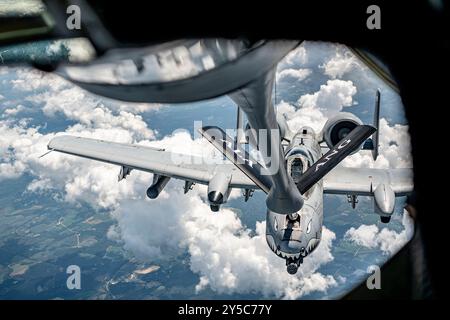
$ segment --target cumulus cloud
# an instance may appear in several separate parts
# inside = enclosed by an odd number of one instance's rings
[[[146,138],[153,138],[153,132],[147,126],[141,116],[122,110],[115,114],[107,107],[96,99],[90,96],[84,91],[76,87],[62,89],[58,93],[46,92],[28,98],[28,100],[37,103],[44,103],[43,109],[44,114],[51,117],[58,113],[63,113],[67,119],[78,121],[82,125],[89,127],[104,128],[104,129],[120,127],[126,130],[131,130],[141,137]]]
[[[95,206],[104,208],[114,206],[118,197],[132,196],[134,191],[122,184],[117,185],[117,167],[53,153],[43,158],[39,158],[46,150],[46,146],[55,133],[42,134],[39,127],[29,128],[27,122],[22,120],[18,124],[7,119],[0,122],[0,149],[2,156],[0,167],[0,179],[17,177],[26,172],[36,176],[36,181],[28,189],[37,190],[56,188],[60,188],[65,191],[65,200],[74,201],[78,199],[94,200]],[[116,107],[110,108],[97,99],[53,74],[46,74],[30,69],[10,69],[16,72],[17,78],[10,81],[15,89],[29,94],[26,99],[34,103],[50,120],[57,114],[76,122],[71,126],[67,127],[65,133],[78,136],[109,140],[125,143],[131,143],[155,138],[153,132],[138,113],[146,109],[145,104],[139,104],[137,110],[130,107],[126,110],[128,104],[121,104]],[[20,105],[9,112],[13,114],[23,111]],[[92,196],[92,190],[99,190],[99,194]],[[47,183],[38,183],[38,181],[47,181]]]
[[[400,233],[387,228],[379,229],[378,225],[362,225],[356,229],[353,227],[346,231],[344,237],[345,240],[367,248],[378,248],[385,254],[393,255],[399,250],[412,238],[414,231],[414,222],[405,209],[404,211],[402,221],[404,228]]]
[[[275,293],[276,296],[286,298],[296,298],[312,291],[325,291],[331,286],[335,285],[335,280],[330,276],[328,277],[316,272],[319,266],[332,260],[331,249],[331,242],[335,237],[334,233],[325,228],[321,245],[301,267],[297,276],[293,277],[286,273],[284,261],[272,254],[268,248],[265,239],[265,222],[257,222],[256,236],[250,236],[250,230],[244,228],[239,220],[233,212],[229,210],[222,214],[217,223],[214,214],[208,213],[204,210],[196,210],[192,211],[195,215],[190,223],[186,224],[187,239],[189,240],[189,250],[191,254],[191,268],[202,275],[200,283],[196,289],[200,290],[207,283],[218,291],[228,293],[234,292],[249,293],[256,289],[266,295]],[[310,285],[311,277],[315,277],[323,281]]]
[[[2,119],[3,118],[5,118],[9,116],[14,116],[23,111],[27,108],[20,104],[13,108],[8,108],[3,111]]]
[[[48,105],[46,105],[44,110],[49,116],[58,111],[67,113],[71,112],[78,107],[92,108],[96,106],[104,106],[106,101],[108,102],[107,108],[113,111],[125,111],[137,114],[161,108],[162,104],[148,103],[127,103],[110,100],[102,100],[75,86],[61,77],[53,73],[45,73],[35,69],[23,68],[4,68],[8,72],[16,72],[16,78],[10,81],[14,90],[30,93],[27,97],[28,101],[39,103],[46,102],[48,97],[53,97],[53,101]],[[58,103],[64,103],[64,106],[58,106]],[[71,120],[77,120],[72,117]]]
[[[287,54],[285,58],[279,63],[278,67],[279,71],[287,68],[291,68],[295,66],[298,66],[306,64],[308,60],[308,57],[306,48],[302,45],[301,45],[296,48],[296,49],[292,50],[289,54]]]
[[[20,16],[34,15],[43,11],[45,7],[41,1],[31,0],[24,0],[20,1],[12,0],[3,0],[0,4],[0,16],[11,16],[15,17]]]
[[[302,107],[298,108],[282,100],[277,106],[277,113],[284,114],[287,120],[288,125],[291,131],[296,132],[300,130],[304,126],[308,126],[314,129],[316,133],[320,132],[320,131],[326,122],[327,118],[322,111],[317,108],[313,107]]]
[[[324,74],[327,75],[333,79],[340,78],[345,74],[349,72],[358,68],[360,69],[364,68],[364,67],[353,54],[352,52],[348,50],[345,46],[340,45],[336,47],[336,53],[334,57],[327,61],[323,64],[318,67],[323,69]]]
[[[318,134],[329,117],[334,115],[345,107],[353,104],[353,97],[358,91],[351,81],[345,81],[344,80],[328,80],[326,84],[320,86],[320,89],[314,93],[302,95],[298,100],[298,108],[284,101],[277,105],[277,113],[284,114],[291,130],[295,132],[299,130],[302,126],[311,126]]]
[[[183,195],[181,191],[169,190],[161,198],[151,202],[151,206],[145,201],[138,202],[134,201],[131,207],[124,205],[116,212],[118,226],[112,235],[120,234],[120,238],[125,241],[127,248],[144,258],[150,258],[187,249],[190,255],[190,264],[192,271],[199,274],[200,278],[196,288],[197,293],[207,287],[220,293],[244,293],[259,292],[265,296],[274,296],[287,299],[295,299],[314,291],[324,291],[338,284],[334,278],[317,272],[320,266],[333,260],[331,253],[331,244],[336,235],[324,227],[323,236],[321,244],[313,254],[305,260],[295,277],[286,273],[284,261],[275,256],[267,246],[265,238],[265,222],[257,222],[256,235],[252,235],[250,230],[244,226],[232,209],[222,209],[219,214],[212,213],[209,208],[200,198],[198,190],[194,190],[187,195]]]
[[[27,92],[44,89],[49,90],[56,92],[62,88],[70,85],[66,81],[56,75],[52,73],[45,73],[40,71],[36,69],[24,68],[6,68],[5,70],[8,72],[16,72],[16,78],[11,80],[11,83],[14,89]]]
[[[320,86],[320,90],[312,94],[306,94],[301,96],[298,102],[301,107],[312,108],[318,108],[326,115],[331,115],[342,110],[343,107],[350,106],[353,104],[353,96],[356,94],[357,90],[352,81],[345,81],[336,79],[334,80],[328,80],[326,84]]]
[[[27,172],[37,178],[28,189],[32,191],[50,189],[65,190],[65,200],[70,201],[82,200],[90,203],[96,208],[105,208],[114,206],[120,198],[133,196],[135,190],[124,184],[117,184],[117,167],[73,157],[57,153],[52,153],[42,158],[38,158],[45,152],[48,143],[55,135],[54,133],[44,134],[40,133],[38,128],[27,128],[22,125],[10,125],[4,121],[0,121],[0,150],[3,156],[0,165],[0,179],[15,178]],[[132,133],[123,129],[94,129],[86,132],[80,125],[67,129],[66,133],[81,136],[100,137],[117,140],[121,142],[132,142]],[[46,181],[46,183],[39,183],[39,181]]]
[[[289,82],[294,81],[301,81],[305,79],[312,73],[312,69],[305,69],[301,68],[297,69],[289,68],[290,69],[285,69],[276,74],[277,81],[285,81]]]
[[[34,139],[35,141],[40,135],[35,128],[28,128],[28,129],[16,127],[15,129],[11,130],[6,121],[0,121],[0,153],[1,157],[0,168],[0,180],[6,178],[15,178],[21,175],[27,167],[26,163],[16,156],[16,148],[23,149],[27,149],[32,148]]]
[[[42,106],[42,111],[47,117],[52,117],[58,114],[62,114],[68,119],[77,121],[79,125],[89,128],[100,128],[104,129],[120,127],[125,130],[131,130],[134,134],[134,136],[148,139],[153,137],[154,133],[147,126],[141,115],[137,114],[153,109],[157,109],[161,105],[147,104],[142,103],[136,104],[131,103],[127,104],[123,103],[117,105],[113,103],[108,106],[96,97],[91,95],[80,88],[74,86],[57,75],[48,73],[43,73],[37,70],[27,69],[15,69],[17,74],[17,78],[11,81],[14,89],[31,93],[26,98],[26,100],[36,105]],[[17,113],[23,110],[17,108],[9,110],[10,112]]]

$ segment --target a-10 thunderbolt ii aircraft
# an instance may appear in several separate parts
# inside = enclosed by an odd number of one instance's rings
[[[227,200],[232,188],[242,188],[246,202],[257,188],[267,194],[266,240],[271,250],[286,260],[287,271],[294,275],[305,257],[320,244],[323,219],[323,194],[345,194],[354,208],[359,195],[373,196],[375,210],[384,222],[388,222],[394,210],[396,196],[406,195],[413,190],[412,169],[390,169],[346,168],[338,165],[345,157],[362,149],[370,149],[375,160],[378,153],[378,125],[380,98],[378,92],[373,126],[363,124],[361,120],[349,113],[342,113],[328,121],[319,133],[306,126],[294,134],[290,131],[284,118],[275,114],[272,98],[277,63],[292,50],[299,45],[301,41],[273,40],[256,41],[216,39],[174,41],[142,48],[119,48],[108,50],[105,54],[89,63],[81,65],[60,64],[55,72],[88,91],[107,97],[124,101],[174,103],[203,100],[226,94],[237,104],[237,135],[233,139],[218,127],[204,127],[198,131],[231,162],[216,164],[191,157],[189,162],[179,163],[184,157],[162,149],[69,136],[57,136],[49,142],[47,149],[114,164],[120,166],[119,181],[125,178],[133,169],[154,173],[153,182],[146,192],[151,200],[157,197],[171,178],[185,181],[185,193],[196,183],[208,185],[207,198],[212,210],[217,211]],[[243,146],[246,142],[263,155],[261,163],[252,158]],[[391,83],[383,70],[371,68],[387,83]],[[323,147],[330,149],[323,155]],[[361,53],[362,58],[370,59]],[[247,122],[244,126],[244,114]]]

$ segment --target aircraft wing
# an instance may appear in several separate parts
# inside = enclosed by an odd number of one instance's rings
[[[208,184],[216,172],[219,171],[230,173],[232,177],[229,186],[233,188],[258,189],[253,182],[231,163],[215,164],[207,164],[205,160],[199,157],[174,153],[161,149],[133,144],[125,144],[87,138],[68,136],[57,136],[50,141],[47,149],[77,156],[100,161],[126,167],[130,169],[134,169],[157,174],[174,178],[204,184]]]
[[[353,168],[338,166],[329,172],[323,179],[324,187],[324,193],[329,194],[363,195],[372,195],[376,187],[380,184],[390,185],[396,196],[406,195],[413,191],[413,173],[412,169],[384,169],[362,168]]]

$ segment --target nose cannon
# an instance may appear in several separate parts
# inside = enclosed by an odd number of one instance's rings
[[[299,258],[287,258],[286,261],[286,265],[287,271],[288,273],[293,275],[296,274],[300,265],[303,261],[303,257],[301,256],[297,257]]]

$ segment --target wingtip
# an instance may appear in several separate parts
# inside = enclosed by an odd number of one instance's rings
[[[50,150],[56,149],[58,145],[58,143],[60,143],[69,138],[75,138],[75,137],[68,135],[59,135],[54,137],[48,142],[47,147],[47,149]]]

